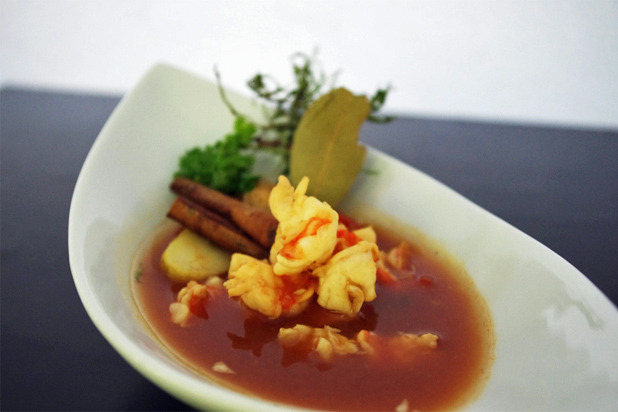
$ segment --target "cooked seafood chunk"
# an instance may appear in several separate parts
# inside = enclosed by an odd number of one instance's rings
[[[436,349],[438,344],[438,336],[431,333],[426,333],[419,335],[408,333],[402,333],[391,339],[390,344],[391,349],[396,353],[407,354],[420,349]]]
[[[177,295],[177,301],[172,303],[169,308],[173,322],[181,326],[187,326],[193,316],[205,316],[205,311],[203,304],[217,289],[221,289],[222,285],[222,280],[218,277],[211,277],[204,284],[193,281],[189,281],[186,286],[179,291]]]
[[[347,338],[340,334],[340,330],[329,326],[322,328],[316,328],[305,325],[299,324],[291,328],[280,328],[278,336],[278,342],[285,348],[290,348],[294,347],[303,349],[308,352],[315,352],[323,359],[328,361],[335,355],[358,354],[363,354],[367,353],[357,340]]]
[[[419,355],[426,354],[433,351],[438,348],[439,337],[432,333],[417,334],[400,332],[394,335],[388,336],[381,336],[372,332],[363,331],[358,334],[357,339],[363,346],[373,348],[375,354],[388,354],[389,357],[395,356],[401,364],[414,361]]]
[[[223,283],[230,297],[239,297],[246,306],[271,318],[277,318],[282,315],[290,315],[297,314],[305,308],[315,289],[308,276],[300,275],[292,277],[286,276],[276,276],[271,265],[266,260],[259,260],[247,255],[237,253],[232,256],[227,282]]]
[[[400,333],[394,336],[381,336],[367,330],[362,330],[353,338],[348,338],[342,335],[340,330],[329,326],[321,328],[298,324],[291,328],[280,328],[278,335],[278,341],[283,348],[291,348],[309,353],[315,353],[328,362],[336,355],[374,355],[379,352],[384,353],[395,354],[403,362],[413,360],[415,356],[425,350],[433,350],[437,348],[439,336],[429,333],[418,335],[407,333]]]
[[[377,236],[375,231],[371,226],[367,226],[362,228],[352,231],[356,236],[362,240],[373,243],[377,243]]]
[[[412,251],[412,247],[409,243],[405,242],[401,242],[400,244],[384,254],[384,259],[387,264],[396,269],[401,270],[407,270],[413,272],[415,269],[411,261]]]
[[[224,284],[230,297],[240,297],[243,303],[250,308],[259,312],[269,317],[275,318],[280,316],[282,312],[282,308],[277,291],[283,287],[283,283],[281,279],[275,276],[269,263],[254,258],[247,255],[235,253],[232,257],[227,280]]]
[[[337,253],[325,264],[315,269],[312,273],[320,278],[317,291],[318,295],[318,305],[351,316],[357,314],[363,303],[373,301],[376,297],[375,287],[376,277],[376,262],[380,256],[376,244],[361,240],[356,244]]]
[[[276,234],[275,240],[270,252],[270,258],[275,275],[295,275],[324,262],[332,255],[337,239],[338,215],[328,204],[310,196],[305,195],[309,181],[306,177],[301,180],[295,190],[286,177],[280,176],[277,184],[270,193],[269,202],[272,213],[279,223]]]
[[[213,364],[212,369],[215,372],[225,374],[235,374],[235,371],[233,370],[226,364],[222,361],[218,361]]]
[[[358,312],[363,304],[376,298],[375,288],[377,264],[380,260],[375,231],[370,227],[349,231],[344,224],[339,224],[339,216],[329,205],[305,194],[309,183],[308,178],[303,178],[295,190],[286,177],[280,175],[278,183],[271,192],[269,201],[272,213],[279,223],[274,243],[270,253],[270,263],[239,254],[233,255],[225,285],[230,296],[240,297],[247,306],[273,319],[283,315],[296,314],[303,310],[317,288],[318,302],[322,307],[352,316]]]
[[[377,235],[374,229],[370,226],[365,227],[351,231],[344,225],[340,223],[337,235],[337,243],[335,249],[335,253],[354,245],[363,240],[372,243],[377,243]],[[384,261],[385,252],[380,251],[378,260],[376,262],[376,281],[383,283],[391,283],[397,280],[387,267]]]

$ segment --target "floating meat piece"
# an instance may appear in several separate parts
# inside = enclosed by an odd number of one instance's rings
[[[269,198],[269,202],[272,213],[279,223],[276,233],[275,240],[270,252],[270,258],[275,274],[280,275],[288,275],[297,274],[314,267],[329,259],[334,249],[337,239],[338,215],[328,204],[320,201],[314,197],[305,195],[309,181],[305,176],[295,190],[286,177],[280,175],[278,183],[273,189]]]

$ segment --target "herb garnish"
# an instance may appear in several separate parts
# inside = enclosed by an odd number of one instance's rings
[[[137,270],[136,269],[135,276],[135,281],[139,283],[143,282],[142,281],[141,276],[142,278],[143,270],[141,264]]]
[[[255,125],[241,116],[236,116],[233,132],[228,134],[222,139],[203,148],[194,148],[188,151],[180,158],[179,169],[174,176],[187,178],[205,185],[214,189],[230,195],[239,195],[252,189],[260,177],[251,172],[254,161],[253,155],[245,152],[250,146],[256,131]]]
[[[236,110],[226,97],[218,71],[215,72],[222,100],[235,118],[233,132],[211,145],[201,148],[196,147],[188,151],[181,157],[175,177],[185,177],[230,195],[239,195],[252,189],[260,177],[252,172],[256,151],[267,151],[279,157],[282,162],[282,174],[290,174],[290,154],[296,130],[308,108],[320,97],[333,90],[336,76],[328,76],[320,70],[315,70],[313,58],[301,53],[297,53],[291,57],[295,84],[286,88],[270,76],[259,73],[253,76],[246,84],[255,95],[256,100],[265,106],[265,120],[263,124],[255,122]],[[383,124],[393,119],[389,117],[383,117],[376,114],[385,103],[390,87],[377,90],[369,100],[370,110],[367,120]]]

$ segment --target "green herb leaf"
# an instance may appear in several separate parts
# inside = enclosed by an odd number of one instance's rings
[[[371,107],[371,113],[368,118],[368,120],[377,123],[387,123],[393,120],[395,118],[391,116],[379,116],[375,114],[382,108],[383,104],[384,105],[389,92],[390,92],[390,86],[383,89],[378,89],[375,94],[371,97],[370,101]]]
[[[135,276],[135,281],[139,283],[143,282],[142,281],[141,276],[142,278],[143,270],[141,264],[136,271]]]
[[[291,151],[290,181],[295,185],[306,175],[310,180],[308,193],[336,207],[348,190],[362,167],[366,153],[366,148],[358,143],[358,135],[361,127],[371,112],[371,102],[364,96],[355,96],[345,88],[338,88],[323,96],[312,104],[302,118],[294,135],[294,141]]]
[[[257,129],[255,125],[241,116],[235,118],[234,131],[215,143],[202,148],[194,148],[186,152],[179,160],[179,167],[174,176],[187,178],[203,184],[221,192],[234,196],[251,190],[255,185],[259,177],[251,172],[254,161],[254,157],[249,149],[254,135]]]

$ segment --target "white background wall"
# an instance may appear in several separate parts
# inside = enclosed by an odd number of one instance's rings
[[[387,111],[435,116],[607,128],[618,129],[618,1],[575,1],[571,0],[503,1],[287,0],[140,1],[136,0],[0,0],[0,80],[1,84],[119,94],[129,89],[152,64],[164,61],[213,78],[213,66],[217,64],[225,84],[245,91],[244,82],[256,72],[270,73],[284,80],[290,80],[289,58],[296,50],[310,53],[317,47],[323,69],[330,74],[340,69],[339,82],[357,92],[368,92],[390,83],[395,87],[387,106]]]

